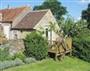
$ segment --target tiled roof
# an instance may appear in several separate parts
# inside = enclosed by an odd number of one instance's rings
[[[2,15],[2,21],[13,21],[14,20],[16,16],[17,16],[27,7],[19,7],[21,8],[16,8],[6,9],[0,10],[0,12]]]
[[[32,11],[27,14],[17,25],[12,28],[14,29],[33,29],[33,28],[42,18],[47,12],[49,10],[43,10],[41,11]]]

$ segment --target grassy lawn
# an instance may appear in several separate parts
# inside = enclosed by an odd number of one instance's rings
[[[85,62],[76,58],[69,57],[65,57],[62,61],[55,61],[51,59],[44,60],[36,63],[28,64],[24,65],[11,68],[4,70],[5,71],[90,71],[90,63]]]

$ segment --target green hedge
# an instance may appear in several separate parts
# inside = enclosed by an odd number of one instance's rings
[[[48,43],[46,39],[42,37],[42,35],[38,32],[33,32],[28,35],[27,36],[25,39],[25,52],[26,56],[31,57],[33,57],[37,59],[38,60],[40,60],[46,58],[46,57],[48,53]]]

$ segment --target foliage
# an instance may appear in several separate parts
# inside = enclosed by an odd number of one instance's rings
[[[25,56],[23,52],[19,52],[14,55],[14,59],[18,58],[22,60],[26,59],[25,58]]]
[[[90,62],[90,30],[84,28],[79,34],[79,35],[73,38],[73,42],[74,50],[73,52],[74,56],[78,57],[86,61]]]
[[[18,66],[24,64],[22,61],[23,60],[17,59],[13,60],[15,61],[12,60],[0,62],[0,70],[1,70],[11,67]]]
[[[74,36],[76,34],[76,30],[75,27],[76,29],[75,25],[76,25],[72,17],[70,17],[70,16],[65,19],[67,20],[59,20],[60,25],[62,30],[63,30],[64,34],[65,37],[65,35]]]
[[[55,61],[51,59],[43,60],[34,64],[28,64],[17,67],[11,68],[4,70],[5,71],[90,71],[90,63],[86,62],[76,58],[72,57],[66,57],[61,61]]]
[[[68,35],[72,37],[74,37],[78,35],[80,31],[84,28],[86,28],[87,24],[85,23],[88,23],[84,20],[80,20],[76,22],[75,22],[73,18],[69,16],[69,17],[66,18],[66,20],[61,20],[59,21],[61,28],[64,32],[64,35]]]
[[[90,30],[88,29],[87,28],[87,22],[84,20],[80,20],[76,22],[75,23],[73,19],[70,18],[72,17],[69,17],[61,23],[61,28],[63,29],[64,33],[64,35],[70,35],[72,37],[73,41],[73,47],[74,47],[73,51],[73,55],[82,59],[90,62],[90,50],[89,52],[90,48]]]
[[[87,9],[82,11],[82,19],[83,19],[87,20],[88,24],[87,26],[90,30],[90,4],[89,2],[88,7]]]
[[[10,59],[9,52],[9,48],[8,47],[6,48],[2,47],[4,48],[0,48],[0,61],[9,60]]]
[[[60,2],[57,0],[51,0],[53,1],[49,0],[45,0],[42,5],[38,6],[36,6],[35,5],[34,10],[45,9],[50,9],[56,18],[57,20],[61,19],[61,17],[67,13],[66,7],[62,6],[61,2]]]
[[[24,61],[26,64],[35,63],[36,61],[36,59],[31,57],[27,58],[25,58]]]
[[[47,40],[43,38],[41,34],[38,32],[31,32],[30,34],[26,36],[25,41],[25,52],[26,56],[33,57],[39,60],[40,60],[46,57],[48,53],[48,44]]]

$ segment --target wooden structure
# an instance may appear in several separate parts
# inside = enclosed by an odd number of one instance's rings
[[[56,59],[60,56],[62,56],[68,53],[70,53],[71,55],[72,49],[72,38],[68,37],[65,39],[60,40],[62,41],[57,40],[59,41],[54,41],[52,46],[50,47],[48,52],[54,54],[55,55],[55,59]]]

